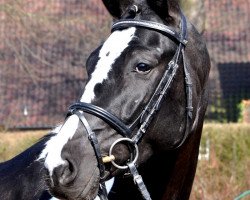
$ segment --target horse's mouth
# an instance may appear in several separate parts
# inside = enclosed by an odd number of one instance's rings
[[[99,179],[100,181],[99,172],[99,168],[96,168],[93,173],[86,185],[86,186],[81,193],[77,198],[77,199],[82,200],[91,200],[96,199],[94,198],[98,195],[99,185]]]

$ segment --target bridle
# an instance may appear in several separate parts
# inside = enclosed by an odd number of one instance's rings
[[[122,142],[130,143],[128,144],[134,148],[131,151],[131,160],[124,166],[117,165],[113,159],[108,160],[115,166],[120,169],[129,169],[144,199],[150,200],[151,198],[149,193],[143,181],[136,168],[136,162],[139,154],[137,145],[141,140],[145,134],[153,118],[159,110],[164,98],[168,92],[179,67],[178,63],[182,54],[182,59],[185,77],[186,97],[186,126],[184,136],[178,145],[173,148],[179,148],[186,140],[189,135],[193,109],[192,104],[192,84],[188,66],[185,61],[184,49],[187,43],[187,24],[185,17],[181,12],[180,33],[179,33],[167,26],[159,23],[149,21],[130,19],[120,20],[114,23],[112,27],[112,32],[130,27],[141,27],[159,32],[173,40],[179,45],[173,57],[166,67],[164,74],[154,93],[142,112],[134,122],[129,127],[127,125],[114,115],[100,107],[88,103],[78,102],[71,105],[67,117],[74,114],[77,115],[87,131],[89,141],[90,141],[95,153],[100,171],[101,180],[99,193],[101,199],[107,199],[107,194],[104,182],[105,180],[105,167],[103,158],[100,149],[96,135],[92,130],[84,115],[86,113],[93,115],[101,119],[120,134],[123,137],[112,143],[109,153],[109,157],[112,157],[112,151],[115,145]],[[132,133],[136,127],[140,127],[134,136]]]

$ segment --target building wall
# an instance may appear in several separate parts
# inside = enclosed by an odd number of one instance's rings
[[[207,119],[225,122],[236,122],[240,120],[241,116],[241,104],[244,99],[250,99],[250,84],[249,80],[250,70],[250,26],[249,22],[250,16],[250,2],[247,0],[221,0],[217,1],[211,0],[205,0],[206,26],[204,33],[211,58],[212,67],[210,77],[210,102],[207,114]]]
[[[110,18],[103,6],[99,0],[86,0],[82,1],[74,0],[69,1],[65,0],[44,0],[40,1],[32,0],[25,0],[17,2],[13,0],[5,0],[0,5],[0,81],[0,126],[11,127],[48,127],[53,126],[63,120],[68,106],[77,100],[82,93],[86,77],[85,68],[85,63],[86,59],[90,53],[109,34]]]
[[[65,0],[25,0],[17,2],[13,0],[5,0],[0,5],[0,103],[0,126],[11,127],[42,127],[53,126],[63,120],[68,106],[77,100],[81,94],[86,79],[85,66],[86,59],[92,50],[96,48],[100,42],[106,38],[110,30],[111,19],[102,4],[100,0],[86,0],[82,1],[74,0],[69,1]],[[197,4],[193,4],[192,9],[185,7],[186,11],[190,9],[187,13],[191,20],[204,35],[211,56],[212,66],[210,77],[210,103],[207,114],[207,120],[228,121],[237,121],[239,117],[239,105],[242,99],[249,99],[250,93],[249,81],[250,69],[250,25],[249,21],[250,5],[248,0],[205,0]],[[199,10],[199,12],[190,12],[193,10]]]

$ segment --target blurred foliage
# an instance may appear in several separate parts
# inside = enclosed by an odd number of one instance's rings
[[[182,9],[186,11],[186,12],[190,11],[191,8],[194,3],[194,1],[192,0],[180,0],[180,2]]]
[[[1,109],[0,116],[0,124],[6,128],[21,127],[51,127],[55,124],[59,123],[64,117],[64,113],[66,108],[79,97],[87,77],[85,67],[86,60],[89,55],[107,36],[110,32],[110,27],[111,19],[104,7],[99,0],[86,0],[82,1],[74,0],[44,0],[40,1],[34,0],[4,0],[0,5],[0,62],[1,66],[0,71],[1,76],[0,87],[0,105],[6,105]],[[24,115],[26,109],[28,114]]]
[[[204,1],[198,0],[180,0],[181,7],[185,14],[192,24],[196,27],[199,32],[203,32],[205,29],[205,19],[206,17],[205,12]]]
[[[237,124],[205,124],[201,144],[204,147],[209,140],[210,150],[209,160],[199,160],[197,171],[192,193],[191,200],[207,200],[234,199],[239,194],[249,189],[250,187],[250,179],[249,181],[250,173],[250,124]]]
[[[23,131],[21,132],[15,131],[13,132],[0,132],[0,162],[2,162],[9,159],[23,151],[29,147],[33,144],[38,141],[39,137],[40,138],[48,132],[46,131]]]
[[[237,108],[239,111],[238,122],[241,123],[243,122],[243,116],[244,110],[245,108],[244,103],[242,100],[241,102],[237,104]]]

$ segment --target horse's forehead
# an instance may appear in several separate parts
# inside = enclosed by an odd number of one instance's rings
[[[113,32],[110,36],[105,42],[99,52],[99,59],[95,67],[95,69],[91,75],[90,79],[86,86],[83,94],[81,98],[81,102],[91,103],[95,96],[94,89],[96,84],[101,83],[106,79],[108,78],[108,74],[112,69],[113,64],[126,48],[127,48],[135,33],[136,29],[132,27],[121,31],[117,31]]]

